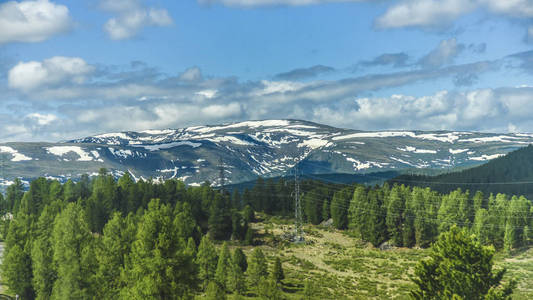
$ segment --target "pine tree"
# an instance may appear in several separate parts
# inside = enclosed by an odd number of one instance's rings
[[[468,235],[466,230],[452,226],[449,232],[442,233],[432,248],[429,259],[421,261],[415,268],[415,274],[412,280],[417,288],[411,292],[411,296],[416,299],[507,299],[515,285],[514,280],[502,285],[501,281],[506,269],[493,271],[493,262],[494,248],[483,246],[472,237]]]
[[[279,257],[276,257],[271,274],[272,280],[279,284],[285,278],[283,269],[281,261]]]
[[[2,279],[7,285],[12,293],[17,294],[24,298],[33,299],[35,292],[32,285],[32,263],[30,255],[31,251],[32,217],[22,213],[18,213],[15,219],[10,222],[7,235],[5,241],[5,246],[1,268],[2,268]]]
[[[54,263],[57,267],[57,279],[54,284],[52,294],[52,298],[57,299],[88,299],[92,298],[90,287],[94,286],[91,281],[91,266],[85,265],[85,259],[89,256],[95,256],[85,251],[91,247],[92,237],[85,216],[81,206],[75,203],[71,203],[55,218],[52,236],[53,258]]]
[[[474,222],[472,229],[478,240],[482,245],[488,245],[490,241],[490,230],[489,225],[490,227],[489,221],[490,221],[488,213],[486,209],[481,208],[476,211]]]
[[[216,240],[223,240],[228,238],[231,233],[231,217],[229,205],[226,201],[225,197],[221,194],[217,193],[210,208],[209,216],[208,220],[209,232],[212,237]]]
[[[281,291],[279,286],[274,279],[261,278],[258,285],[257,289],[258,295],[260,299],[277,300],[283,299],[282,298]]]
[[[368,204],[367,199],[367,191],[365,187],[361,185],[358,185],[355,190],[352,199],[350,203],[348,214],[349,223],[349,227],[360,231],[365,224],[365,220],[364,219],[366,212]]]
[[[21,200],[23,196],[24,192],[24,187],[20,179],[19,178],[15,178],[14,183],[7,187],[6,191],[6,195],[7,209],[10,211],[15,212],[13,213],[18,212]]]
[[[229,274],[231,267],[231,258],[227,243],[228,242],[224,242],[220,253],[215,274],[215,280],[224,291],[228,290],[228,286]]]
[[[36,294],[36,299],[50,299],[54,282],[57,277],[57,271],[53,263],[52,232],[54,220],[59,211],[59,205],[46,205],[38,220],[36,231],[31,251],[31,257],[33,268],[33,284]]]
[[[351,198],[353,194],[353,189],[350,187],[342,189],[341,191],[335,193],[332,199],[330,207],[331,215],[333,222],[334,227],[338,229],[346,229],[348,225],[348,208]]]
[[[241,248],[236,248],[234,251],[232,258],[234,263],[236,263],[240,268],[242,272],[246,272],[248,266],[246,258],[246,256],[242,250]]]
[[[216,250],[214,246],[209,237],[207,235],[203,236],[199,246],[195,261],[198,266],[198,273],[199,279],[203,284],[204,289],[207,287],[208,283],[214,280],[216,271],[218,258]]]
[[[104,227],[103,231],[103,235],[100,240],[96,249],[96,259],[98,263],[98,268],[96,271],[96,280],[99,287],[97,291],[98,298],[112,298],[116,299],[119,295],[120,291],[125,285],[121,277],[121,272],[125,267],[125,257],[129,256],[131,249],[131,245],[134,241],[133,236],[128,230],[126,222],[119,213],[115,213],[109,221]]]
[[[229,279],[229,289],[239,295],[245,294],[246,286],[245,281],[244,272],[242,264],[243,264],[242,260],[244,257],[244,263],[246,263],[246,259],[241,249],[237,248],[234,253],[231,259]]]
[[[6,283],[12,293],[20,295],[24,299],[34,299],[34,291],[32,285],[32,269],[30,256],[18,245],[14,245],[4,256],[2,266],[2,278]]]
[[[246,245],[253,245],[254,243],[254,232],[252,228],[248,226],[246,226],[247,228],[245,236],[244,243]]]
[[[365,221],[361,228],[361,235],[364,240],[368,241],[376,247],[378,246],[387,239],[386,234],[386,229],[384,217],[385,215],[385,211],[381,205],[380,199],[378,197],[378,193],[374,190],[370,190],[367,195],[368,199],[368,208],[364,219]]]
[[[266,278],[268,275],[267,262],[265,257],[263,253],[260,248],[255,248],[252,252],[248,266],[247,272],[252,286],[256,286],[259,284],[260,280]]]
[[[219,286],[218,282],[212,281],[208,284],[206,291],[206,299],[213,300],[223,300],[227,299],[226,294],[223,288]]]
[[[404,220],[403,219],[403,213],[405,206],[405,201],[402,196],[400,190],[400,186],[394,186],[389,193],[389,197],[387,210],[386,221],[387,230],[389,234],[390,240],[391,243],[396,246],[402,246],[403,242],[402,228]]]
[[[129,258],[130,264],[126,270],[127,276],[127,288],[122,291],[121,297],[132,299],[148,298],[153,299],[168,299],[186,297],[195,289],[197,278],[196,269],[193,263],[193,258],[187,250],[186,241],[178,236],[179,229],[173,226],[174,215],[170,205],[161,205],[158,198],[149,203],[148,208],[142,217]]]

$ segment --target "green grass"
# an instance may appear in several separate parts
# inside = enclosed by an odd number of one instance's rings
[[[424,249],[413,249],[399,248],[388,250],[379,250],[361,241],[356,233],[348,231],[338,231],[327,228],[306,225],[304,229],[306,233],[306,243],[299,244],[283,243],[283,250],[270,243],[263,243],[261,246],[271,262],[276,257],[281,257],[286,278],[282,286],[283,296],[287,299],[302,299],[305,282],[309,280],[314,287],[313,293],[316,299],[408,299],[409,291],[415,287],[410,278],[417,262],[427,257],[430,250]],[[519,282],[512,299],[533,299],[533,248],[510,254],[498,253],[495,258],[495,268],[508,268],[504,281],[514,278]],[[265,219],[267,224],[255,224],[260,228],[268,229],[269,234],[268,239],[278,238],[290,222],[281,221],[274,219]]]

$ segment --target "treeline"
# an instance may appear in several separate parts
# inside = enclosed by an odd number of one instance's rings
[[[249,224],[254,220],[254,213],[250,206],[226,192],[215,190],[207,183],[199,187],[186,187],[181,181],[169,180],[160,184],[149,181],[134,182],[127,173],[117,181],[105,170],[101,170],[99,175],[92,180],[86,175],[77,184],[69,180],[65,184],[43,178],[32,181],[28,191],[24,192],[22,183],[18,180],[8,188],[2,202],[5,247],[2,265],[2,279],[12,293],[28,299],[179,299],[205,293],[220,300],[228,293],[279,296],[283,271],[280,260],[269,262],[258,247],[247,258],[238,245],[254,244],[254,233]],[[213,240],[231,240],[234,250],[230,251],[226,242],[217,250]]]
[[[188,187],[178,180],[169,180],[162,183],[141,180],[135,183],[127,173],[116,181],[104,168],[94,179],[84,176],[78,182],[68,181],[64,184],[43,178],[32,181],[27,192],[19,180],[7,188],[5,197],[0,197],[5,248],[2,266],[2,279],[12,292],[29,299],[149,298],[158,299],[186,298],[205,293],[222,297],[228,293],[244,293],[273,298],[279,297],[282,272],[280,261],[268,263],[262,252],[256,249],[248,260],[238,248],[231,253],[226,243],[218,251],[212,241],[231,241],[234,246],[254,244],[254,232],[250,225],[258,211],[273,215],[291,216],[294,212],[294,181],[258,179],[254,188],[229,192],[213,189],[208,182],[198,187]],[[332,184],[313,180],[303,180],[300,184],[304,217],[308,223],[319,224],[330,219],[337,229],[352,229],[360,234],[362,239],[378,247],[387,241],[394,246],[413,247],[427,247],[442,233],[455,224],[473,233],[481,243],[494,245],[498,249],[509,250],[529,245],[533,236],[531,232],[533,213],[531,202],[523,197],[477,193],[458,190],[443,195],[428,188],[412,187],[401,185],[368,187],[363,185]]]
[[[423,187],[429,187],[433,190],[443,193],[448,193],[454,190],[459,186],[464,190],[477,191],[481,191],[486,194],[495,193],[504,193],[514,195],[523,195],[529,199],[533,199],[533,145],[519,149],[501,157],[492,160],[483,165],[458,172],[454,172],[435,176],[413,175],[402,175],[390,180],[389,184],[395,183]]]
[[[440,233],[446,231],[454,224],[467,229],[476,236],[485,245],[492,244],[497,249],[511,250],[529,245],[533,238],[531,230],[533,223],[533,209],[531,201],[522,196],[510,196],[501,193],[487,195],[480,191],[472,193],[458,189],[446,194],[441,194],[429,188],[413,187],[395,184],[391,186],[387,183],[382,186],[369,187],[362,185],[331,184],[317,181],[302,181],[302,207],[305,220],[313,224],[319,224],[331,218],[334,226],[339,229],[353,229],[360,233],[362,239],[378,246],[387,241],[393,246],[412,247],[428,247],[434,242]],[[294,201],[289,191],[279,196],[278,190],[285,188],[293,188],[294,182],[283,182],[271,183],[259,180],[250,193],[254,194],[256,190],[260,190],[263,197],[273,202],[282,201],[287,202],[287,207]],[[263,210],[256,199],[251,198],[250,205],[257,210]]]

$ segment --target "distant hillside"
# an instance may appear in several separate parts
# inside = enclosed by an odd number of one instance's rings
[[[412,172],[418,174],[433,175],[440,174],[444,171],[475,166],[508,153],[533,142],[533,134],[509,134],[445,131],[364,131],[345,129],[299,120],[261,120],[218,125],[198,126],[178,129],[148,130],[137,132],[129,131],[114,133],[107,133],[59,143],[0,143],[0,187],[10,185],[15,178],[20,177],[26,182],[40,176],[65,182],[69,178],[78,179],[83,174],[96,175],[100,168],[106,168],[117,178],[128,172],[135,180],[152,178],[157,181],[176,178],[193,187],[209,180],[215,186],[220,185],[220,165],[224,166],[225,183],[234,184],[255,180],[259,176],[266,178],[288,176],[297,163],[301,175],[336,174],[363,174],[379,172]]]
[[[435,190],[445,193],[458,188],[465,190],[475,191],[479,190],[485,193],[502,193],[518,195],[523,195],[533,200],[533,146],[529,145],[506,155],[492,160],[483,165],[461,171],[433,176],[409,175],[402,175],[390,180],[389,182],[415,186],[430,187]]]

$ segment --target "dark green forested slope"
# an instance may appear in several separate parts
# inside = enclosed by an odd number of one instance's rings
[[[434,190],[444,193],[452,191],[458,188],[465,190],[476,191],[481,191],[486,194],[493,193],[503,193],[517,195],[523,195],[529,198],[533,198],[533,145],[528,146],[512,152],[502,157],[494,159],[483,165],[458,172],[449,173],[436,176],[404,175],[394,178],[389,182],[403,184],[413,186],[430,187]]]

